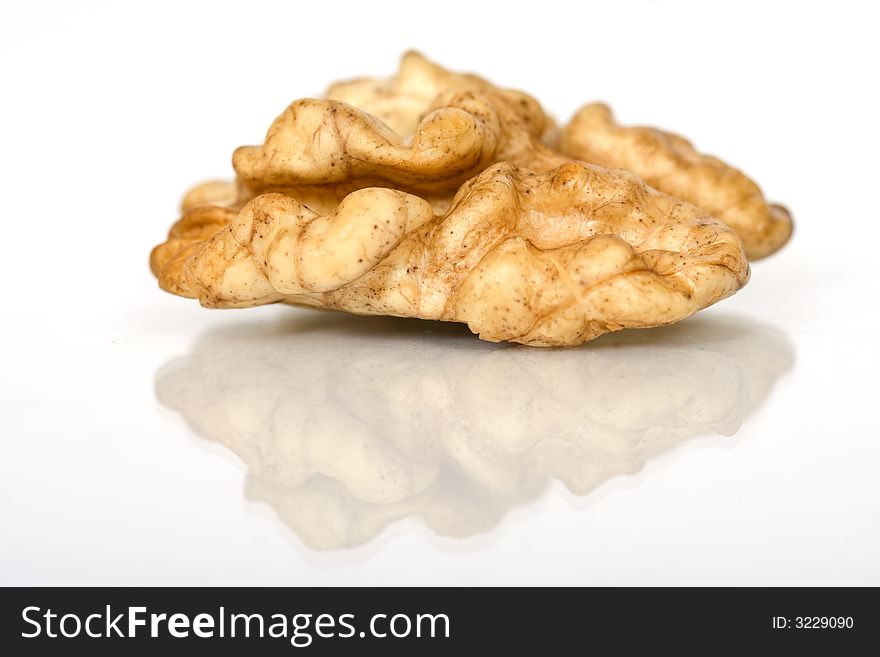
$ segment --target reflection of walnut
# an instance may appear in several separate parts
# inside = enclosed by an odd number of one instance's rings
[[[429,204],[416,196],[383,188],[364,189],[347,196],[333,213],[319,216],[288,195],[268,194],[253,199],[236,217],[227,209],[195,208],[173,229],[171,239],[154,252],[153,266],[164,288],[212,307],[248,306],[278,301],[340,309],[363,314],[386,314],[465,322],[484,339],[513,341],[537,345],[574,345],[616,329],[666,324],[682,318],[736,291],[748,278],[749,269],[736,234],[696,208],[652,190],[626,172],[572,162],[541,176],[501,163],[462,186],[446,216],[435,217]]]
[[[323,550],[366,544],[391,522],[406,517],[422,519],[437,535],[468,536],[493,528],[510,509],[536,496],[557,480],[577,496],[586,495],[611,478],[640,471],[645,463],[704,433],[734,434],[748,413],[761,404],[780,375],[792,366],[792,350],[784,335],[772,327],[718,315],[637,335],[622,331],[582,351],[510,348],[474,341],[456,327],[377,318],[355,321],[339,313],[289,313],[277,322],[255,321],[217,327],[198,338],[188,355],[164,366],[155,380],[158,400],[181,415],[198,435],[231,449],[247,466],[246,496],[268,503],[308,546]]]
[[[679,199],[693,199],[685,183],[669,197],[648,187],[633,174],[575,160],[545,145],[556,141],[553,123],[534,99],[521,92],[501,89],[475,76],[449,72],[409,52],[396,76],[386,80],[364,79],[332,85],[326,99],[295,100],[273,124],[263,145],[238,148],[233,156],[236,183],[207,183],[187,193],[183,216],[152,255],[151,266],[162,288],[214,307],[242,307],[278,302],[338,309],[361,314],[386,314],[465,322],[484,339],[513,341],[536,345],[573,345],[621,328],[654,326],[677,321],[737,291],[748,280],[749,270],[739,237],[753,245],[756,224],[727,218],[732,230],[711,217],[712,199],[696,199],[707,212]],[[711,166],[702,162],[681,175],[693,184]],[[560,141],[570,147],[569,132]]]
[[[614,120],[609,108],[601,103],[583,107],[560,133],[560,147],[567,155],[603,166],[624,168],[635,173],[656,189],[702,207],[736,230],[742,241],[749,258],[760,258],[772,254],[787,242],[792,232],[792,218],[784,207],[767,203],[758,185],[741,172],[718,159],[697,152],[688,141],[676,135],[652,128],[619,126]]]

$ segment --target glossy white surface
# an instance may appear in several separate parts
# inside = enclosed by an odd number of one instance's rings
[[[880,436],[876,409],[880,366],[880,314],[874,249],[880,240],[877,200],[878,109],[872,69],[880,57],[868,5],[835,5],[834,12],[738,5],[727,15],[708,5],[604,3],[572,10],[511,14],[507,27],[489,30],[490,10],[454,1],[441,13],[381,16],[373,2],[348,7],[344,24],[327,24],[338,4],[260,6],[251,14],[216,4],[134,8],[98,3],[4,6],[0,42],[7,99],[0,128],[0,177],[5,183],[0,459],[0,584],[880,584]],[[622,120],[680,129],[703,147],[745,168],[795,213],[797,235],[783,253],[754,265],[752,281],[739,295],[675,327],[607,336],[578,350],[541,350],[481,343],[460,328],[413,321],[353,317],[274,307],[211,312],[158,291],[146,265],[147,253],[169,227],[182,189],[199,179],[228,175],[232,147],[255,142],[286,103],[340,77],[393,71],[399,50],[415,45],[434,58],[531,91],[564,120],[580,102],[602,97],[616,107]],[[537,44],[524,47],[516,32],[535,25]],[[465,6],[475,22],[455,23]]]

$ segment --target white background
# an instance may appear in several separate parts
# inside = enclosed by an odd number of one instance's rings
[[[3,3],[0,13],[0,174],[3,196],[0,494],[0,584],[880,584],[880,435],[877,406],[880,358],[878,169],[877,16],[870,3],[476,3],[336,2],[301,3]],[[492,346],[436,325],[311,314],[284,307],[215,312],[159,291],[146,265],[150,248],[163,239],[184,188],[202,179],[229,176],[232,148],[261,141],[269,122],[293,99],[318,93],[339,77],[392,74],[401,52],[413,46],[453,69],[474,69],[494,81],[530,91],[562,121],[587,100],[605,99],[626,123],[654,124],[680,132],[756,177],[769,197],[792,208],[797,233],[783,252],[754,266],[752,280],[737,296],[672,329],[611,336],[578,350],[554,352]],[[565,467],[599,485],[591,494],[573,494],[560,482]],[[568,457],[552,455],[560,441],[570,441]]]

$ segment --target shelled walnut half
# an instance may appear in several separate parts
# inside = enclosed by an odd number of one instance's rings
[[[535,99],[522,92],[501,89],[476,76],[451,73],[413,53],[405,55],[398,75],[388,80],[363,79],[331,86],[327,99],[295,100],[273,124],[263,145],[238,148],[233,156],[236,183],[209,183],[186,194],[182,218],[173,226],[167,241],[154,249],[150,265],[162,288],[210,307],[243,307],[278,302],[348,311],[463,322],[483,339],[543,346],[575,346],[608,331],[673,323],[737,291],[749,278],[749,266],[736,225],[727,226],[703,208],[651,188],[634,173],[583,161],[545,145],[553,142],[553,124]],[[572,151],[570,130],[562,134],[563,149]]]

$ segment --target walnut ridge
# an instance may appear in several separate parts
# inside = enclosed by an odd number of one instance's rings
[[[698,153],[690,143],[682,137],[653,128],[619,126],[606,105],[597,103],[583,107],[562,131],[560,137],[560,149],[570,156],[604,166],[624,168],[634,172],[655,188],[702,207],[736,230],[743,242],[749,259],[762,258],[775,252],[787,242],[791,235],[793,227],[791,216],[784,207],[766,202],[759,186],[740,171],[714,157]]]

